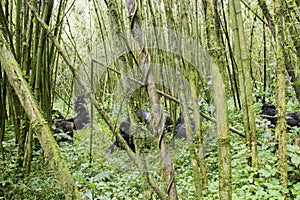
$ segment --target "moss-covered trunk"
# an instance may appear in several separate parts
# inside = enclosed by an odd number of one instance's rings
[[[277,0],[279,1],[275,1],[275,33],[274,38],[275,42],[275,52],[277,64],[276,71],[276,85],[277,91],[276,89],[277,113],[277,124],[275,130],[275,137],[279,143],[278,147],[279,147],[278,153],[279,157],[279,161],[280,181],[282,187],[287,189],[287,161],[286,132],[286,120],[285,116],[286,104],[286,88],[285,71],[284,54],[285,42],[283,26],[284,27],[283,21],[284,21],[285,2],[281,0]]]
[[[6,116],[5,117],[6,111],[6,92],[7,80],[6,76],[1,67],[1,64],[0,67],[0,153],[2,154],[2,158],[0,158],[1,159],[3,160],[3,164],[5,159],[4,156],[5,155],[4,152],[3,143],[2,143],[4,139],[5,130],[5,126]]]
[[[256,133],[256,127],[254,115],[253,99],[252,95],[253,89],[253,82],[251,78],[251,73],[250,59],[247,54],[246,49],[247,49],[246,38],[244,31],[243,19],[242,15],[240,2],[236,0],[230,0],[230,6],[232,23],[232,27],[234,35],[234,56],[237,66],[239,74],[239,81],[242,100],[243,117],[244,121],[244,127],[246,135],[246,143],[248,148],[251,153],[249,156],[249,165],[256,167],[258,166],[257,146]]]
[[[216,19],[217,13],[214,13],[213,4],[210,0],[204,2],[204,6],[203,8],[206,13],[206,27],[208,40],[208,51],[214,62],[216,66],[212,67],[211,76],[212,74],[213,88],[213,92],[214,102],[216,109],[216,121],[218,133],[218,153],[219,175],[219,199],[232,199],[231,176],[231,168],[230,145],[230,137],[228,125],[227,103],[226,98],[226,93],[223,76],[224,76],[224,60],[223,47],[221,41],[220,35],[218,35],[218,31],[216,21],[219,19]]]
[[[68,168],[63,160],[58,146],[47,123],[41,113],[35,101],[28,88],[28,84],[24,79],[20,70],[18,64],[9,50],[4,46],[2,46],[1,51],[0,57],[0,61],[4,70],[7,75],[9,83],[11,84],[15,91],[25,112],[31,123],[32,128],[35,131],[43,149],[46,157],[49,161],[49,163],[53,170],[54,171],[59,183],[64,191],[67,199],[80,199],[80,195],[78,190]]]

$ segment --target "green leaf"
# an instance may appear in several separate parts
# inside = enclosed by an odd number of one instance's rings
[[[298,80],[294,82],[293,85],[295,86],[299,86],[300,84],[300,80]]]
[[[96,185],[97,184],[93,182],[89,184],[89,188],[91,189],[95,189]]]
[[[295,156],[293,157],[292,157],[291,161],[293,161],[291,162],[297,166],[299,165],[300,161],[300,156]]]
[[[259,170],[259,172],[260,173],[265,177],[270,177],[270,172],[263,169]]]
[[[300,182],[296,183],[298,184],[293,185],[294,189],[300,191]]]
[[[265,169],[272,170],[272,168],[268,163],[265,167],[267,168]]]

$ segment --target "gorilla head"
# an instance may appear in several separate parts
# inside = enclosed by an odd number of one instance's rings
[[[79,95],[75,97],[77,98],[76,99],[75,102],[85,104],[86,103],[84,99],[83,95]]]
[[[121,135],[130,135],[130,126],[131,126],[130,122],[126,121],[122,121],[120,124],[119,128],[120,128]]]

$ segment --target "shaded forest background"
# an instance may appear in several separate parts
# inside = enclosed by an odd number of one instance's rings
[[[300,53],[300,0],[253,1],[219,1],[215,0],[195,1],[150,0],[144,1],[125,0],[105,1],[53,1],[16,1],[2,0],[0,10],[0,148],[1,154],[0,199],[247,199],[300,199],[300,136],[299,132],[300,122],[299,112],[300,89],[299,73]],[[82,96],[86,99],[82,104],[88,111],[90,119],[88,126],[80,130],[72,130],[72,135],[61,133],[72,141],[62,142],[55,132],[56,125],[53,110],[59,110],[66,119],[77,119],[76,101]],[[125,121],[129,115],[131,120],[130,132],[140,134],[134,136],[135,151],[121,138],[120,122]],[[151,114],[151,125],[145,127],[135,115],[137,106],[144,109]],[[184,122],[185,139],[175,139],[177,129],[175,124],[181,112]],[[274,116],[261,115],[263,105],[275,105]],[[110,154],[106,152],[118,136],[121,147]],[[174,126],[168,132],[165,127],[167,115],[173,120]],[[297,122],[291,127],[291,118]]]

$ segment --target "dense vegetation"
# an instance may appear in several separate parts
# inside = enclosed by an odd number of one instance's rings
[[[300,57],[300,0],[288,1],[280,0],[251,2],[206,0],[202,1],[174,1],[170,0],[126,1],[53,1],[7,1],[0,3],[0,156],[0,199],[250,199],[300,199],[300,85],[298,80]],[[149,122],[138,117],[136,110],[139,106],[152,116]],[[134,141],[118,126],[124,121],[129,122]],[[181,113],[184,120],[180,130],[184,132],[184,138],[175,138],[180,129],[175,123]],[[273,110],[266,115],[262,110],[262,105],[272,105]],[[166,128],[167,115],[171,117],[175,125]],[[113,142],[117,142],[113,152],[108,151]],[[289,116],[295,116],[291,125]]]
[[[118,150],[112,154],[107,154],[106,151],[111,143],[111,134],[104,124],[100,123],[94,137],[94,159],[92,164],[89,163],[89,130],[85,129],[77,133],[76,132],[74,144],[62,143],[60,145],[63,157],[66,160],[81,193],[90,200],[94,194],[94,199],[140,199],[145,198],[141,184],[141,177],[124,150]],[[262,142],[262,147],[259,147],[260,166],[257,170],[247,165],[246,149],[244,139],[237,135],[231,133],[231,152],[233,199],[282,199],[282,188],[279,183],[276,165],[278,159],[274,152],[277,144],[269,142],[274,140],[274,134],[267,126],[267,121],[258,122],[258,131],[259,135],[258,140]],[[41,149],[36,150],[32,160],[32,171],[28,177],[21,179],[22,175],[18,168],[17,161],[17,151],[14,143],[12,126],[7,127],[5,142],[3,144],[9,158],[5,164],[6,168],[1,176],[1,190],[6,195],[4,199],[59,199],[63,198],[63,193],[52,174],[55,173],[43,160]],[[175,169],[177,174],[176,179],[180,199],[195,199],[195,188],[193,185],[193,181],[188,150],[186,141],[178,140],[175,145],[171,150]],[[299,146],[288,145],[288,159],[289,186],[287,191],[289,199],[295,199],[299,198],[299,179],[300,175],[299,166],[300,162],[299,155]],[[206,157],[207,174],[209,182],[208,196],[204,199],[218,199],[218,169],[216,140],[213,140],[210,144],[208,157]],[[151,161],[151,176],[158,182],[163,185],[160,175],[157,150],[147,154]],[[229,117],[234,123],[234,127],[242,127],[241,115],[232,106],[232,113]],[[214,129],[211,123],[206,122],[202,124],[206,127],[205,135],[214,135]],[[300,128],[295,128],[289,132],[289,142],[297,133]],[[256,109],[259,114],[260,107]],[[260,115],[257,121],[261,121]]]

